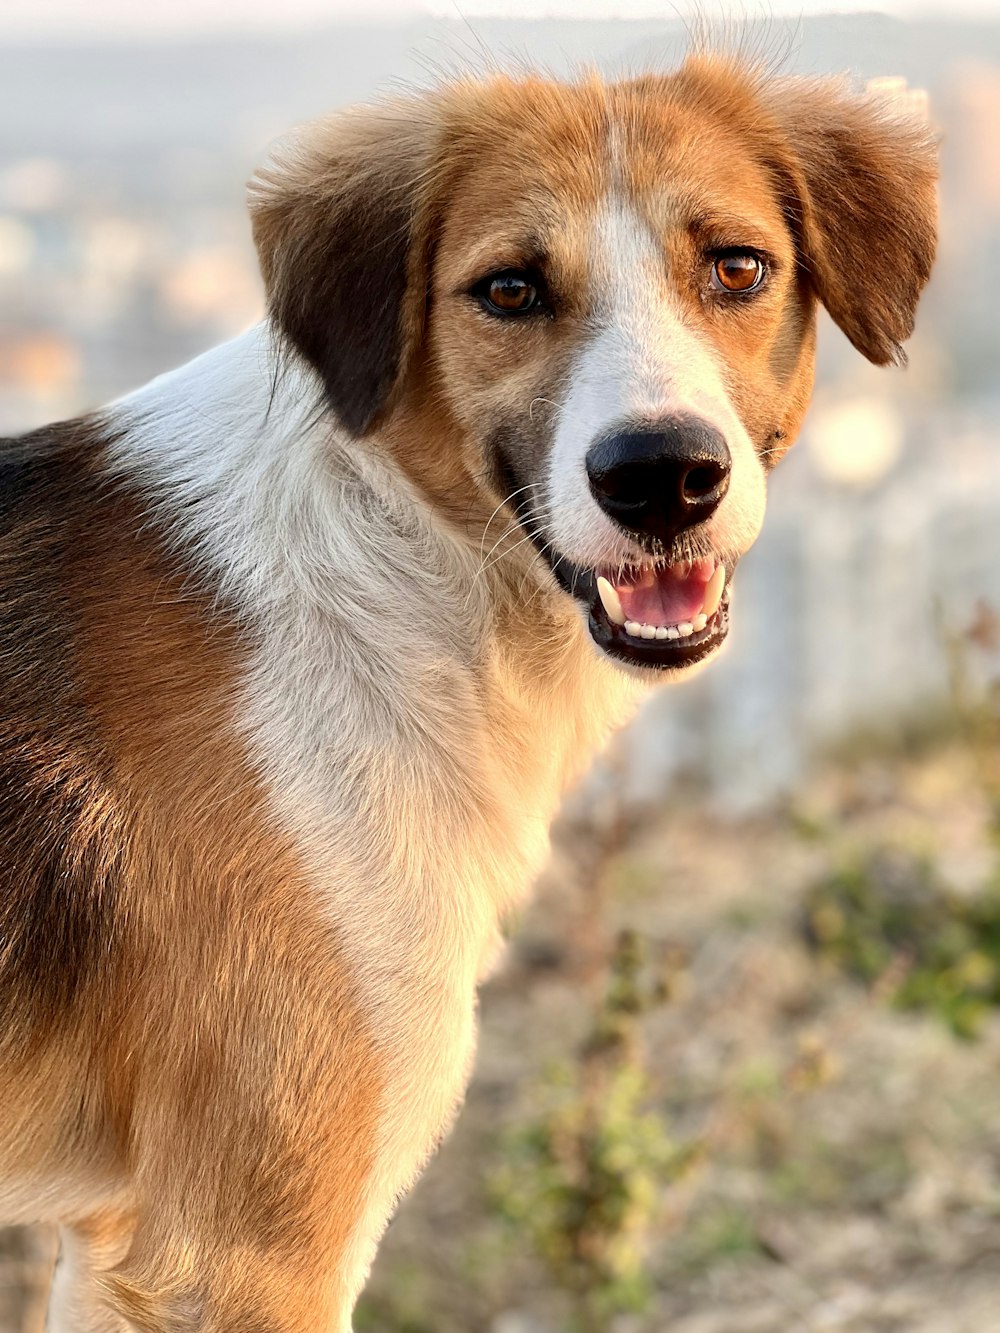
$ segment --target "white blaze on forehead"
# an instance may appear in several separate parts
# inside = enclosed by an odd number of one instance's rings
[[[610,194],[592,221],[589,260],[593,331],[569,371],[550,456],[548,482],[552,537],[557,550],[576,563],[588,567],[611,564],[638,554],[623,532],[602,513],[589,491],[585,459],[590,446],[609,433],[678,414],[699,416],[722,431],[734,460],[729,493],[708,526],[708,536],[721,554],[741,555],[756,538],[764,514],[764,475],[750,440],[728,396],[720,366],[707,336],[686,318],[676,285],[689,277],[670,273],[664,250],[639,212],[618,194]]]

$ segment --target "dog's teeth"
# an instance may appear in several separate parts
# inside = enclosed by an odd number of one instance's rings
[[[701,613],[692,620],[671,626],[657,626],[631,621],[624,622],[624,630],[627,635],[645,640],[672,641],[687,637],[706,628],[708,617]]]
[[[626,626],[626,620],[622,608],[620,599],[615,589],[605,577],[599,576],[597,580],[597,589],[604,608],[611,622],[619,626]]]
[[[726,577],[725,567],[720,564],[715,571],[706,588],[702,611],[706,618],[710,618],[715,613],[719,606],[725,585]]]

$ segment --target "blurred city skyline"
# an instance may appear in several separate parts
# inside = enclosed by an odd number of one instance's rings
[[[766,17],[798,17],[876,13],[899,17],[996,20],[1000,15],[1000,0],[881,0],[870,6],[835,0],[741,0],[737,4],[706,1],[675,5],[665,0],[542,0],[426,0],[371,0],[363,7],[351,0],[259,0],[178,0],[170,4],[135,5],[134,0],[92,0],[84,6],[77,0],[7,0],[0,13],[0,42],[29,38],[49,43],[64,40],[107,40],[157,34],[200,35],[327,26],[333,24],[369,24],[376,18],[392,21],[432,17],[456,20],[497,19],[567,19],[660,20],[757,21]]]

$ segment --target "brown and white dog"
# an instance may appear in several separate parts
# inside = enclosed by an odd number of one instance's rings
[[[0,739],[0,1221],[59,1223],[64,1245],[49,1317],[52,1333],[314,1333],[350,1330],[352,1309],[389,1214],[441,1137],[462,1095],[473,1054],[476,986],[496,953],[503,920],[532,884],[560,796],[653,681],[681,676],[725,640],[732,571],[762,525],[767,473],[796,437],[811,389],[817,299],[868,359],[897,358],[933,259],[935,154],[926,131],[834,83],[775,80],[723,60],[691,59],[678,73],[611,84],[492,76],[338,116],[301,134],[251,184],[251,212],[269,299],[269,322],[97,414],[6,443],[0,458],[0,638],[4,684]]]

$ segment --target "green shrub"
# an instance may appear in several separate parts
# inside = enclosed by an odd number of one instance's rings
[[[992,883],[974,896],[957,895],[947,888],[933,862],[879,848],[835,870],[812,889],[807,899],[806,935],[815,948],[844,971],[886,991],[890,1000],[901,1008],[936,1013],[958,1037],[976,1036],[986,1015],[1000,1003],[1000,884]]]
[[[662,989],[641,987],[641,950],[636,936],[627,932],[620,937],[609,971],[608,987],[595,1015],[592,1030],[576,1062],[556,1068],[533,1093],[540,1110],[505,1138],[503,1164],[493,1177],[492,1201],[518,1243],[541,1258],[573,1304],[573,1328],[604,1331],[612,1314],[644,1310],[651,1295],[645,1263],[667,1187],[693,1158],[693,1149],[674,1144],[661,1119],[648,1109],[649,1090],[638,1037],[638,1016],[663,997]]]

